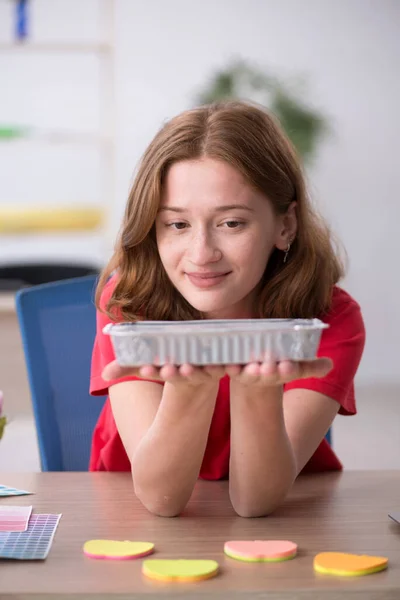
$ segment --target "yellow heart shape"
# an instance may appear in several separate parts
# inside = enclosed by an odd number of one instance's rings
[[[314,559],[314,569],[320,573],[344,576],[358,576],[365,575],[381,571],[387,568],[388,564],[388,559],[384,557],[373,556],[331,552],[317,554]]]
[[[142,570],[143,574],[150,578],[165,581],[183,581],[183,582],[204,580],[215,576],[218,572],[219,566],[217,562],[213,560],[185,560],[152,559],[143,561]]]
[[[147,542],[118,541],[108,540],[90,540],[85,543],[83,547],[83,551],[88,557],[103,559],[126,559],[137,558],[149,555],[154,551],[154,544]]]

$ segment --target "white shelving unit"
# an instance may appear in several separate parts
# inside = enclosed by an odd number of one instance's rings
[[[115,187],[115,53],[115,0],[100,0],[99,8],[100,26],[99,36],[102,41],[96,42],[41,42],[31,41],[0,42],[0,54],[34,55],[49,54],[64,54],[93,55],[97,56],[100,62],[100,87],[99,91],[100,107],[100,126],[98,132],[76,132],[59,129],[43,130],[28,127],[23,136],[19,136],[0,139],[1,144],[22,145],[31,144],[37,142],[56,145],[69,144],[98,147],[101,159],[102,195],[98,203],[98,209],[102,215],[101,235],[103,235],[105,254],[110,250],[109,212],[114,203]],[[53,229],[59,235],[62,229],[58,226]],[[77,218],[79,218],[79,209],[77,206]],[[93,234],[93,227],[87,229]],[[57,211],[57,203],[52,208]],[[46,234],[51,233],[51,229],[47,229]],[[0,236],[3,229],[0,223]],[[97,208],[91,206],[94,212]],[[67,207],[61,206],[62,211]],[[8,235],[13,234],[9,230]],[[19,236],[22,232],[16,232]],[[22,123],[21,128],[26,126]],[[82,227],[77,228],[82,231]],[[88,209],[87,205],[84,210]]]

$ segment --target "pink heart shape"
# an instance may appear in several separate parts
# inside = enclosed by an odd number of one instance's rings
[[[295,555],[297,551],[297,545],[293,542],[281,540],[257,540],[253,541],[230,541],[225,543],[225,551],[227,555],[256,560],[277,560],[291,557]]]

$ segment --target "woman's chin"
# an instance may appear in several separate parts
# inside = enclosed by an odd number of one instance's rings
[[[188,303],[196,310],[207,316],[207,318],[214,318],[213,316],[208,317],[208,315],[217,314],[222,312],[226,312],[227,308],[227,302],[215,301],[218,299],[212,298],[200,298],[196,295],[189,294],[184,296]]]
[[[193,308],[202,313],[207,319],[225,319],[236,318],[235,315],[236,311],[235,308],[235,304],[233,304],[226,299],[226,300],[214,298],[201,299],[188,295],[185,298]]]

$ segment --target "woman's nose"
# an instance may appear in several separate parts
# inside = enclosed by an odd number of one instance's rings
[[[215,242],[215,241],[211,235],[204,233],[198,233],[190,240],[188,248],[188,256],[190,261],[195,265],[202,266],[212,262],[217,262],[222,258],[222,253]]]

